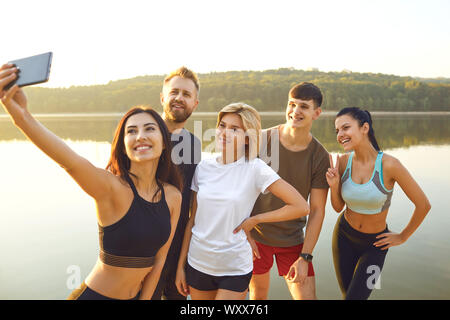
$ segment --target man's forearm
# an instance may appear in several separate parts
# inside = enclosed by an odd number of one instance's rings
[[[325,212],[325,208],[321,209],[316,209],[311,211],[309,215],[308,221],[306,226],[305,235],[303,246],[302,253],[312,254],[317,242],[322,228]]]

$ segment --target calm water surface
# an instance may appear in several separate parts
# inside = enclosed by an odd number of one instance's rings
[[[94,266],[98,253],[98,233],[94,201],[82,191],[76,183],[61,168],[25,139],[7,118],[0,118],[0,244],[2,253],[0,265],[0,299],[65,299],[71,291],[73,267],[81,271],[81,282]],[[374,117],[375,132],[384,151],[400,159],[425,191],[432,205],[432,210],[418,230],[405,244],[390,249],[381,278],[381,289],[374,291],[370,299],[450,299],[450,222],[448,192],[450,188],[450,116],[385,116]],[[108,117],[86,117],[42,118],[44,125],[64,139],[76,151],[100,167],[105,167],[110,153],[110,142],[119,118],[115,114]],[[314,252],[314,263],[316,274],[317,294],[319,299],[341,299],[332,261],[331,236],[338,214],[332,209],[328,199],[323,228]],[[414,208],[397,184],[388,218],[389,229],[399,232],[407,225]],[[314,125],[313,133],[329,151],[335,154],[341,151],[335,140],[334,117],[321,117]],[[276,268],[272,268],[270,299],[291,299],[290,295],[282,278],[278,277]],[[215,117],[193,117],[187,127],[193,131],[195,121],[201,121],[202,130],[214,127]],[[263,117],[263,128],[283,122],[283,116],[273,117]],[[211,142],[207,139],[203,139],[204,147]]]

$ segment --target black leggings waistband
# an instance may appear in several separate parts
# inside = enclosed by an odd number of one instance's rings
[[[345,232],[348,236],[357,238],[362,240],[373,241],[377,241],[376,237],[381,234],[388,232],[389,232],[388,226],[386,224],[386,228],[382,231],[377,233],[364,233],[357,230],[352,227],[349,223],[345,217],[345,210],[344,213],[342,213],[338,219],[338,225],[341,230]]]
[[[116,299],[108,297],[107,297],[91,289],[83,282],[78,288],[73,291],[72,292],[67,299],[68,300],[118,300],[120,299]],[[137,295],[133,298],[129,299],[130,300],[138,300],[140,296],[141,292],[140,290]]]

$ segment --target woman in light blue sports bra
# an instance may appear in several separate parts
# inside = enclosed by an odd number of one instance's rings
[[[427,198],[419,186],[399,160],[387,154],[381,152],[375,137],[370,112],[356,108],[344,108],[337,115],[335,123],[338,143],[342,145],[346,154],[342,156],[337,156],[336,165],[334,165],[330,154],[330,168],[326,175],[331,192],[331,202],[334,209],[338,212],[344,211],[339,217],[333,233],[333,257],[336,274],[344,299],[354,299],[363,300],[368,299],[373,289],[379,287],[378,281],[383,267],[388,248],[404,243],[420,225],[431,207]],[[409,223],[401,233],[395,233],[388,230],[386,223],[386,219],[392,196],[395,182],[399,185],[416,207]]]

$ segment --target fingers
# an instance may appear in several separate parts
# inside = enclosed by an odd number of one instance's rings
[[[290,282],[295,282],[296,278],[297,278],[297,274],[296,269],[294,266],[291,266],[289,270],[287,276],[286,274],[286,279]]]
[[[334,168],[332,155],[330,153],[329,156],[330,168],[333,169]]]
[[[303,285],[306,279],[306,275],[304,275],[300,274],[300,273],[295,265],[296,264],[292,265],[287,275],[286,276],[286,280],[289,282],[293,283],[297,283],[301,286]]]
[[[181,295],[185,296],[189,295],[189,288],[186,282],[185,277],[186,276],[182,276],[181,279],[176,279],[176,280],[175,284],[178,291]]]
[[[14,96],[18,91],[20,89],[18,85],[15,85],[9,89],[6,93],[2,92],[2,94],[0,97],[0,98],[3,103],[4,104],[8,103]]]
[[[246,232],[247,238],[248,241],[252,249],[252,251],[254,255],[257,259],[259,259],[261,258],[258,247],[255,241],[250,234]],[[254,258],[253,260],[255,260]]]
[[[186,282],[185,280],[181,285],[182,285],[183,293],[181,293],[185,295],[183,296],[186,296],[190,294],[189,287]]]
[[[3,70],[14,67],[14,64],[9,63],[5,63],[7,64],[3,64],[0,68],[0,71]]]
[[[0,78],[4,78],[4,77],[8,76],[13,73],[16,73],[18,69],[15,67],[11,67],[4,69],[0,69]]]
[[[177,285],[177,291],[182,295],[186,297],[189,293],[188,289],[186,288],[186,284],[180,283],[178,284]]]
[[[334,169],[329,168],[327,172],[326,171],[326,176],[330,178],[330,179],[336,176],[335,175]]]
[[[16,74],[17,69],[15,68],[11,68],[6,70],[0,71],[0,91],[4,91],[3,90],[7,84],[8,84],[12,81],[17,78],[17,72]]]
[[[20,88],[17,84],[13,86],[6,92],[6,93],[4,97],[5,100],[8,101],[14,97],[14,96]]]
[[[290,282],[298,282],[299,280],[299,273],[295,264],[293,264],[290,268],[288,273],[286,277],[286,279]]]
[[[235,234],[242,230],[246,233],[254,228],[255,225],[253,217],[248,217],[250,218],[246,218],[239,226],[234,229],[233,233]]]
[[[393,241],[390,237],[390,234],[386,233],[382,234],[381,234],[376,237],[377,239],[381,239],[381,240],[374,242],[373,245],[381,250],[386,250],[391,247],[393,246]]]
[[[334,168],[335,169],[329,168],[328,169],[328,170],[325,175],[326,175],[326,177],[327,181],[331,188],[332,184],[334,187],[339,181],[340,177],[338,171]]]
[[[338,169],[339,171],[339,161],[340,157],[338,153],[336,160],[335,170],[336,169],[339,173]]]

